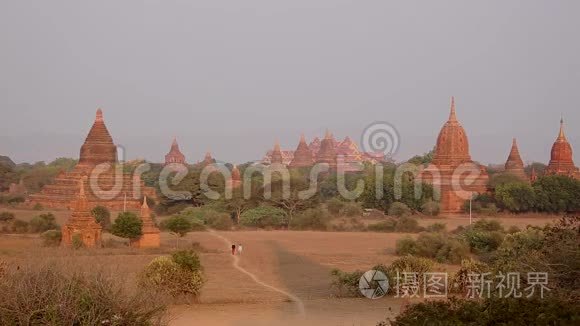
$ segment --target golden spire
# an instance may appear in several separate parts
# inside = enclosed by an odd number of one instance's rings
[[[451,106],[449,118],[449,121],[457,121],[456,115],[456,111],[454,95],[453,97],[452,95],[451,100]]]
[[[557,140],[566,141],[566,137],[564,131],[564,122],[563,118],[561,118],[560,125],[560,129],[559,133],[558,138]]]

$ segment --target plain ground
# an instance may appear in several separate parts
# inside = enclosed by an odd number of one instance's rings
[[[188,305],[178,305],[171,308],[172,320],[171,325],[297,325],[375,325],[379,321],[396,314],[404,303],[400,299],[386,298],[375,300],[356,298],[336,298],[330,286],[330,271],[335,267],[346,271],[367,270],[379,263],[387,264],[395,259],[394,250],[396,241],[407,234],[362,232],[265,231],[231,231],[218,233],[245,248],[239,265],[257,277],[263,282],[296,295],[304,302],[306,314],[299,316],[296,305],[283,295],[257,284],[249,277],[234,268],[229,246],[209,232],[196,232],[188,234],[180,243],[181,248],[195,248],[199,250],[207,281],[198,302]],[[26,260],[65,256],[76,264],[89,268],[107,268],[121,275],[130,283],[143,267],[155,257],[170,252],[175,245],[175,238],[167,233],[162,233],[162,248],[146,250],[130,249],[118,244],[116,248],[74,251],[57,248],[42,248],[37,235],[0,235],[0,258],[14,264],[19,264]],[[555,216],[523,216],[498,218],[505,227],[514,225],[523,228],[529,225],[543,225],[557,219]],[[469,225],[469,219],[465,217],[421,218],[420,225],[427,226],[434,223],[445,223],[450,231],[460,225]],[[14,210],[18,218],[26,220],[43,212]],[[68,211],[56,211],[57,220],[61,225],[68,217]],[[442,269],[454,269],[454,266],[441,266]],[[111,235],[105,235],[105,239],[111,239]]]

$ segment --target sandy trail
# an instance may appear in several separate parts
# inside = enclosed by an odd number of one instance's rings
[[[304,304],[302,300],[296,296],[286,291],[263,282],[254,274],[250,272],[239,266],[240,256],[236,255],[232,255],[233,259],[232,264],[234,268],[250,277],[254,282],[264,287],[288,297],[291,300],[296,303],[300,316],[305,316],[305,309]],[[210,234],[220,239],[229,247],[233,242],[214,230],[209,230]]]

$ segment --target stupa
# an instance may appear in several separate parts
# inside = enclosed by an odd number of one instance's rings
[[[333,137],[331,133],[327,130],[324,138],[321,142],[320,149],[316,157],[316,163],[321,164],[327,164],[331,170],[335,170],[337,166],[337,155],[335,146],[336,142]]]
[[[420,180],[433,184],[435,189],[439,189],[441,197],[440,204],[441,213],[446,214],[462,213],[464,202],[476,193],[483,193],[487,191],[487,186],[489,177],[485,168],[471,160],[469,149],[468,139],[465,131],[457,119],[454,99],[452,96],[450,113],[449,118],[442,128],[439,134],[432,163],[425,168],[419,175]]]
[[[165,155],[165,165],[171,164],[173,163],[182,164],[186,164],[185,158],[184,154],[180,151],[176,138],[174,138],[169,153]]]
[[[516,140],[514,137],[512,144],[511,150],[507,160],[505,164],[505,173],[510,174],[518,178],[523,181],[529,181],[529,179],[525,173],[524,169],[524,165],[520,155]]]
[[[271,157],[271,159],[270,163],[273,164],[284,164],[284,162],[282,154],[279,143],[280,142],[276,141]]]
[[[315,137],[310,143],[309,145],[309,149],[311,150],[313,157],[314,160],[316,160],[316,156],[317,156],[320,149],[321,143],[321,141],[319,137]]]
[[[242,181],[241,174],[237,166],[238,165],[234,165],[232,169],[231,174],[230,183],[232,188],[237,188],[241,186],[242,185]]]
[[[90,211],[91,207],[88,201],[85,189],[85,178],[80,178],[78,181],[78,195],[72,206],[73,211],[69,220],[62,228],[62,245],[67,246],[73,246],[73,237],[78,237],[82,242],[83,246],[88,247],[96,247],[100,246],[101,242],[102,229],[101,225],[97,223]]]
[[[154,248],[160,246],[160,230],[155,224],[152,218],[151,211],[148,205],[147,201],[147,197],[144,197],[142,206],[141,207],[140,216],[142,223],[142,236],[138,239],[131,242],[131,247],[142,248]]]
[[[295,152],[294,153],[293,158],[288,167],[294,168],[311,167],[314,163],[313,156],[311,151],[306,142],[304,134],[302,134],[299,143]]]
[[[337,155],[338,165],[340,167],[347,172],[361,171],[363,167],[362,168],[362,163],[367,158],[360,151],[355,143],[347,136],[338,146],[336,150]]]
[[[139,176],[132,176],[132,174],[114,171],[117,164],[117,149],[104,122],[102,111],[98,108],[95,120],[80,150],[79,162],[72,171],[60,173],[51,184],[44,186],[39,193],[31,195],[29,201],[30,205],[39,204],[47,208],[66,208],[71,209],[71,203],[76,197],[78,181],[84,176],[88,178],[86,197],[91,206],[101,205],[112,210],[133,209],[139,209],[142,196],[156,197],[155,189],[146,186]],[[110,167],[105,170],[106,164]]]
[[[545,171],[545,175],[563,175],[580,179],[580,172],[573,162],[573,153],[572,148],[565,135],[564,128],[564,122],[561,118],[560,125],[560,130],[558,136],[551,149],[551,159]]]
[[[217,161],[212,157],[211,152],[207,151],[202,162],[200,164],[203,166],[205,166],[213,164]]]

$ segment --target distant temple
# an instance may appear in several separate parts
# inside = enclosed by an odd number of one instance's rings
[[[514,137],[512,144],[511,150],[507,160],[505,164],[505,173],[515,176],[519,179],[523,181],[529,181],[529,179],[525,173],[524,169],[524,165],[520,155],[516,140]]]
[[[278,140],[275,144],[270,159],[270,164],[284,164],[284,163],[280,147]]]
[[[580,179],[580,172],[573,162],[573,153],[572,148],[565,135],[564,128],[564,122],[561,118],[560,125],[560,130],[558,136],[551,149],[551,159],[545,171],[545,175],[563,175],[575,178]]]
[[[423,181],[434,185],[436,189],[440,189],[441,198],[440,203],[441,213],[446,214],[461,213],[465,202],[474,194],[486,192],[489,177],[485,168],[471,160],[467,135],[457,118],[454,97],[452,99],[449,119],[442,128],[439,134],[432,163],[423,170],[418,177]],[[462,170],[468,170],[476,173],[472,178],[463,176],[463,174],[458,172],[458,167]]]
[[[165,165],[171,164],[173,163],[182,164],[186,164],[185,158],[184,154],[180,151],[176,138],[174,138],[169,153],[165,155]]]
[[[86,196],[90,206],[103,206],[112,210],[139,209],[141,197],[146,196],[155,198],[156,194],[154,188],[146,187],[140,177],[125,173],[118,175],[114,169],[117,162],[117,149],[107,129],[103,119],[102,111],[98,109],[96,114],[96,118],[80,151],[79,162],[72,171],[60,173],[51,184],[44,186],[40,192],[30,196],[29,201],[31,205],[38,204],[50,208],[72,208],[71,204],[77,193],[78,182],[83,177],[87,177],[88,186]],[[112,165],[109,169],[97,174],[96,167],[104,163]]]
[[[79,239],[84,247],[97,247],[101,245],[102,228],[100,224],[96,222],[90,211],[91,207],[87,199],[85,188],[85,177],[78,179],[78,194],[75,201],[72,204],[72,212],[71,216],[67,222],[62,228],[62,246],[72,246],[75,236]]]
[[[308,146],[303,134],[301,137],[299,143],[295,151],[289,150],[269,150],[261,162],[265,164],[271,164],[273,155],[276,152],[276,162],[280,161],[279,157],[281,154],[282,164],[292,167],[306,167],[311,166],[315,163],[328,163],[333,170],[339,166],[346,171],[359,171],[362,163],[367,162],[374,164],[381,163],[385,161],[384,153],[380,152],[374,153],[360,151],[357,145],[348,136],[341,142],[337,141],[328,130],[322,142],[317,136]]]

